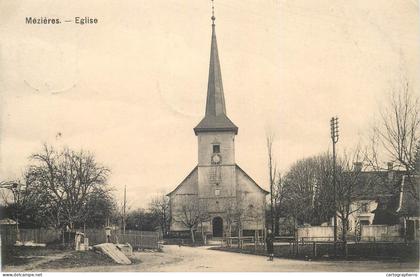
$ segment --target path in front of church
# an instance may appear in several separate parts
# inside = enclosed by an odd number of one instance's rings
[[[135,256],[142,261],[137,264],[126,266],[114,266],[74,268],[70,271],[117,271],[121,272],[128,271],[174,272],[172,271],[182,272],[189,271],[193,272],[210,271],[233,271],[250,272],[269,271],[273,272],[280,271],[286,272],[331,271],[356,271],[360,272],[375,271],[382,272],[405,271],[418,271],[418,265],[414,262],[406,262],[402,263],[390,261],[309,261],[276,258],[273,262],[267,261],[267,257],[211,250],[206,247],[194,247],[168,245],[164,247],[163,252],[135,252]]]

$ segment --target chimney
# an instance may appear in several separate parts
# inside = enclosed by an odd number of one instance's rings
[[[363,163],[361,162],[354,162],[354,171],[358,172],[362,171]]]

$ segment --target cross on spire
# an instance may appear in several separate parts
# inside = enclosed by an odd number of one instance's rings
[[[215,25],[215,23],[214,23],[216,18],[214,14],[214,0],[211,0],[212,4],[212,15],[211,19],[212,21],[212,25]]]

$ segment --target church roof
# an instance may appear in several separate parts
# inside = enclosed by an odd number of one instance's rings
[[[198,183],[198,174],[196,174],[198,169],[198,166],[195,166],[194,168],[183,180],[176,188],[167,194],[166,195],[166,196],[170,197],[179,189],[186,183],[189,178],[193,177],[195,178],[193,181],[193,182]],[[257,184],[239,165],[235,164],[237,170],[243,173],[245,177],[249,179],[252,183],[254,185],[263,193],[265,194],[269,194],[269,192],[264,189]]]
[[[195,135],[199,132],[224,131],[233,131],[237,135],[238,127],[226,116],[226,110],[223,87],[220,64],[219,60],[216,36],[215,30],[214,17],[212,17],[213,22],[212,27],[212,32],[211,47],[210,60],[208,82],[206,106],[205,116],[194,129]]]
[[[165,195],[169,197],[180,188],[181,188],[182,185],[192,176],[197,172],[198,168],[198,166],[195,166],[194,168],[183,180],[175,189]],[[197,176],[197,180],[193,180],[197,183],[198,183],[198,174]]]
[[[258,185],[244,170],[236,164],[236,168],[244,174],[258,189],[265,194],[269,194],[271,192],[269,192]]]

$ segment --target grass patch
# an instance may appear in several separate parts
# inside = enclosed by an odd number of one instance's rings
[[[28,264],[35,261],[42,259],[42,257],[56,254],[61,252],[60,250],[56,250],[50,249],[43,247],[31,247],[21,246],[17,247],[15,246],[9,246],[3,245],[1,250],[2,262],[2,266],[18,266]]]
[[[106,255],[96,251],[90,250],[88,251],[73,251],[67,255],[60,259],[53,260],[42,264],[39,268],[52,269],[69,268],[78,267],[101,266],[111,266],[120,265],[112,260],[111,258]],[[140,259],[130,258],[132,264],[137,264],[141,263]]]
[[[338,247],[338,257],[334,257],[333,244],[321,244],[317,245],[317,256],[313,257],[313,246],[308,244],[308,245],[299,246],[299,253],[297,256],[292,250],[289,245],[274,245],[274,257],[293,259],[306,260],[310,259],[313,260],[391,260],[403,262],[408,261],[419,261],[419,247],[418,243],[402,244],[404,243],[360,243],[358,244],[348,244],[348,256],[344,257],[344,251]],[[255,250],[254,246],[246,245],[241,249],[234,247],[214,247],[210,249],[239,253],[258,255],[267,255],[266,251],[263,246],[259,246]]]
[[[31,263],[43,260],[47,256],[53,256],[59,254],[66,254],[61,258],[45,262],[36,267],[53,269],[95,266],[109,266],[118,265],[109,257],[99,252],[91,251],[85,251],[83,252],[66,249],[54,249],[42,247],[28,247],[22,246],[18,247],[14,246],[2,246],[2,266],[15,266],[30,265]],[[133,264],[137,264],[141,261],[135,258],[131,260]]]
[[[80,267],[97,266],[101,266],[118,265],[112,259],[107,256],[103,254],[92,251],[87,251],[81,252],[77,251],[73,251],[62,258],[44,263],[39,267],[46,268],[67,268]]]

